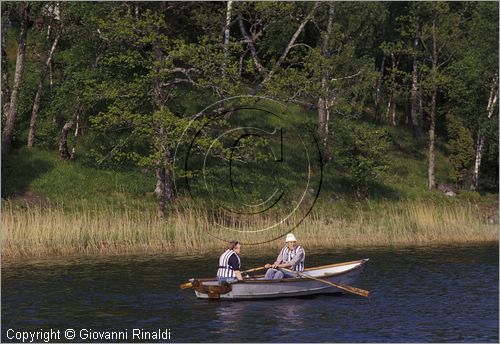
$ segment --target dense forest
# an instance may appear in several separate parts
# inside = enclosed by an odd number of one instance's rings
[[[149,190],[158,197],[160,214],[166,217],[168,205],[177,197],[173,184],[173,155],[181,133],[192,116],[213,102],[241,95],[255,95],[279,101],[294,109],[290,121],[313,125],[320,144],[324,166],[342,176],[353,198],[362,199],[370,196],[376,181],[383,184],[394,155],[388,152],[396,146],[401,154],[412,154],[426,166],[427,192],[445,183],[457,190],[498,193],[498,2],[108,2],[2,2],[2,196],[9,196],[9,183],[14,178],[12,165],[33,150],[42,150],[70,164],[80,164],[97,170],[136,171],[154,178]],[[231,107],[231,102],[222,101],[217,111],[222,113]],[[412,143],[401,148],[394,132]],[[446,175],[436,175],[440,164],[446,164]]]

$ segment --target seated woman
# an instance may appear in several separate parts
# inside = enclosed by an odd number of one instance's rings
[[[231,241],[227,250],[220,256],[219,261],[219,265],[217,273],[217,280],[221,283],[233,283],[243,279],[242,275],[240,271],[241,263],[240,259],[238,255],[241,250],[241,244],[237,241]]]

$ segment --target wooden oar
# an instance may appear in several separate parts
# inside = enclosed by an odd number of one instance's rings
[[[192,288],[193,286],[192,282],[186,282],[188,283],[184,283],[180,285],[180,289],[185,289]]]
[[[258,267],[243,271],[242,273],[247,273],[261,270],[265,269],[265,266],[260,266],[262,267]]]
[[[290,270],[285,268],[278,268],[289,273],[296,274],[302,277],[303,277],[315,280],[329,285],[346,291],[353,294],[365,297],[368,297],[370,293],[369,291],[354,287],[348,285],[338,284],[324,280],[320,278],[315,277],[295,271]]]
[[[266,268],[263,265],[262,267],[258,267],[243,271],[242,270],[242,274],[256,271],[261,270]],[[193,287],[192,282],[188,282],[180,285],[180,289],[186,289],[191,288]]]

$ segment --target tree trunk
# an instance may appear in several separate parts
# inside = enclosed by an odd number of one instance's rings
[[[20,35],[17,56],[13,87],[8,112],[6,118],[5,126],[2,135],[2,153],[6,153],[10,150],[17,112],[17,107],[18,95],[20,88],[25,59],[26,49],[26,43],[28,27],[28,5],[24,5],[21,23]]]
[[[479,186],[479,179],[481,162],[482,158],[485,139],[483,135],[478,135],[477,141],[475,147],[475,156],[474,167],[470,189],[473,191],[477,190]]]
[[[33,105],[32,112],[29,129],[28,140],[27,148],[32,148],[35,142],[35,138],[37,123],[41,99],[41,95],[43,88],[43,84],[48,70],[51,63],[53,54],[57,46],[60,37],[60,33],[58,33],[48,53],[47,59],[43,70],[41,74],[40,79],[34,101]]]
[[[382,59],[379,70],[380,74],[378,78],[377,77],[375,92],[374,98],[375,112],[375,117],[378,121],[380,117],[380,105],[381,91],[383,80],[385,68],[385,64],[386,56],[384,52]]]
[[[390,93],[386,108],[386,119],[389,121],[391,109],[392,109],[392,102],[393,94],[391,91],[391,95]]]
[[[61,132],[61,136],[59,142],[59,146],[60,158],[64,160],[74,159],[75,155],[75,148],[73,147],[70,155],[67,145],[67,138],[70,130],[71,130],[77,125],[79,118],[80,113],[83,111],[84,107],[77,98],[75,109],[69,122],[65,123]],[[99,61],[106,48],[106,42],[103,42],[98,48],[96,53],[96,57],[92,66],[91,65],[91,70],[94,70],[98,67]],[[75,136],[78,135],[76,131]]]
[[[259,90],[262,86],[262,85],[268,82],[278,70],[284,61],[295,42],[303,30],[305,26],[312,18],[316,10],[320,3],[318,1],[314,3],[313,7],[299,26],[295,32],[292,36],[289,42],[281,55],[271,70],[258,87]]]
[[[419,88],[418,92],[417,93],[418,104],[417,121],[418,125],[417,127],[419,132],[421,136],[423,136],[424,108],[423,101],[424,103],[423,90]]]
[[[77,122],[79,115],[80,110],[81,112],[81,107],[79,104],[75,109],[69,122],[65,123],[61,132],[61,135],[59,143],[59,151],[61,159],[68,160],[74,158],[74,149],[71,155],[67,146],[67,138],[69,133],[75,126]]]
[[[320,90],[320,94],[318,98],[317,104],[318,108],[318,114],[319,136],[325,146],[326,144],[329,121],[328,105],[327,99],[329,99],[329,93],[328,82],[329,72],[326,65],[326,60],[322,65],[321,75]],[[329,6],[327,27],[326,31],[326,35],[322,43],[322,55],[325,60],[329,58],[330,54],[328,48],[328,42],[331,35],[334,13],[334,6],[333,2],[329,2],[328,5]]]
[[[158,213],[161,219],[167,220],[168,215],[167,206],[174,198],[174,191],[171,167],[172,154],[170,149],[165,142],[166,138],[164,126],[160,123],[157,123],[157,140],[158,148],[161,152],[156,164],[156,182],[155,193],[158,198]]]
[[[320,139],[324,142],[326,138],[326,129],[328,125],[327,120],[327,114],[326,101],[324,97],[320,96],[317,103],[318,108],[319,132]]]
[[[167,209],[167,205],[173,200],[174,196],[172,173],[169,164],[171,161],[171,153],[170,149],[166,148],[163,153],[158,160],[157,164],[156,173],[156,185],[155,192],[158,198],[159,203],[158,206],[158,212],[161,219],[167,220],[168,214]],[[164,131],[163,127],[160,129],[163,134],[160,134],[160,136],[164,136]]]
[[[422,127],[420,117],[420,101],[421,97],[419,89],[418,70],[418,64],[417,51],[419,43],[420,37],[420,25],[418,25],[416,34],[414,40],[414,52],[413,57],[412,78],[412,82],[410,94],[411,104],[411,109],[410,114],[411,122],[416,138],[422,138]]]
[[[391,122],[392,126],[397,126],[397,118],[396,103],[394,100],[391,109]]]
[[[436,187],[435,176],[435,129],[436,115],[437,87],[434,87],[431,104],[430,120],[429,137],[429,147],[428,152],[429,150],[428,173],[428,188],[432,189]]]
[[[223,71],[222,69],[223,81],[224,79],[225,81],[228,56],[228,52],[230,35],[230,28],[232,13],[232,9],[233,1],[231,0],[227,1],[226,20],[224,30],[223,56],[224,59],[223,64]]]
[[[432,37],[433,41],[432,60],[432,79],[433,85],[431,105],[430,118],[429,136],[428,179],[428,188],[432,189],[436,187],[435,174],[435,133],[437,98],[437,93],[438,89],[436,77],[437,71],[437,63],[438,59],[437,52],[436,21],[436,15],[434,15],[432,26]]]
[[[155,192],[158,198],[158,212],[161,219],[166,221],[168,216],[167,205],[174,199],[174,191],[171,167],[171,160],[172,156],[166,136],[164,125],[163,126],[161,119],[156,121],[155,125],[156,129],[156,149],[160,152],[159,157],[156,163],[156,185]],[[158,78],[153,81],[153,94],[152,101],[154,111],[161,111],[166,100],[165,92],[161,85],[162,80]],[[153,51],[157,64],[158,71],[157,75],[160,75],[159,69],[164,58],[164,54],[160,42],[155,42],[153,46]]]
[[[396,126],[397,124],[396,101],[395,103],[394,99],[393,92],[391,92],[388,102],[386,110],[386,121],[392,125],[392,126]]]
[[[238,11],[238,20],[241,33],[244,38],[246,43],[247,43],[255,66],[259,73],[264,74],[266,73],[264,66],[260,63],[257,55],[257,51],[254,43],[253,40],[248,34],[245,28],[241,11]]]
[[[483,152],[485,141],[485,136],[478,133],[475,148],[475,159],[473,172],[472,177],[472,181],[470,185],[470,189],[474,191],[479,189],[479,182],[480,170]],[[494,112],[498,99],[498,88],[497,90],[498,82],[498,75],[495,75],[492,82],[487,107],[486,106],[487,118],[490,119]]]
[[[230,32],[230,28],[232,15],[232,11],[233,1],[232,0],[228,1],[227,0],[226,19],[224,27],[223,48],[223,53],[222,76],[222,80],[225,85],[227,78],[227,69],[229,49]],[[217,112],[223,112],[225,107],[224,94],[220,94],[219,98],[221,101],[218,106]],[[230,112],[226,114],[227,119],[233,114]]]
[[[399,64],[399,59],[396,59],[394,53],[391,53],[391,68],[392,66],[390,77],[390,86],[389,99],[387,104],[386,113],[386,121],[394,126],[397,124],[396,103],[394,93],[395,95],[396,79],[396,75],[395,77],[396,69]]]
[[[2,99],[1,99],[3,107],[2,110],[2,118],[4,119],[8,113],[10,97],[9,80],[8,71],[7,48],[7,44],[6,40],[7,32],[7,16],[2,17],[2,21],[1,44],[1,63],[2,77],[1,81],[2,87]]]

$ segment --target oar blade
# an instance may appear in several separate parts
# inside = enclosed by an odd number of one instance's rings
[[[354,287],[346,285],[338,285],[341,286],[346,290],[350,291],[352,293],[365,297],[369,297],[370,292],[369,291]]]
[[[186,282],[188,283],[184,283],[180,285],[180,289],[188,289],[193,287],[193,284],[190,282]]]

